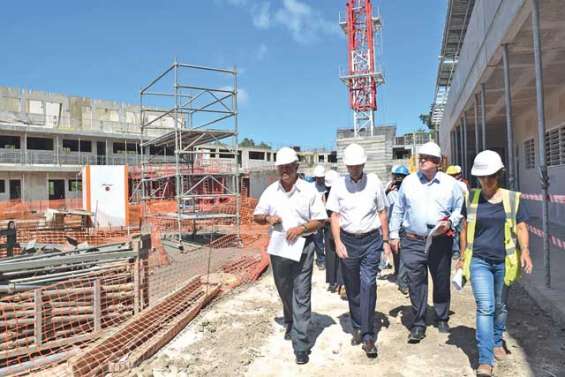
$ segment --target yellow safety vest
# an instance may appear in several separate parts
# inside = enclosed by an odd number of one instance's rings
[[[505,228],[505,249],[506,253],[505,262],[505,272],[504,279],[505,285],[509,286],[520,278],[520,253],[519,246],[516,240],[516,216],[520,200],[521,193],[510,191],[505,189],[501,189],[504,209],[506,215]],[[472,189],[469,195],[470,201],[467,198],[467,245],[464,258],[464,276],[469,282],[470,276],[470,267],[472,258],[478,206],[481,189]]]

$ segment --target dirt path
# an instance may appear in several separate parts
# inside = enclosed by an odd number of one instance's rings
[[[367,359],[359,346],[350,346],[350,324],[347,303],[334,294],[327,293],[323,272],[316,270],[313,285],[313,319],[310,333],[315,341],[309,365],[299,366],[295,364],[290,342],[283,340],[283,328],[280,324],[281,307],[270,273],[252,286],[240,290],[214,304],[157,355],[131,374],[141,376],[319,376],[385,376],[390,377],[413,376],[473,376],[477,358],[474,336],[475,306],[469,286],[462,293],[453,292],[451,334],[441,334],[433,327],[428,327],[426,339],[418,345],[407,344],[407,326],[410,322],[409,300],[400,294],[393,283],[379,279],[377,317],[379,357],[375,360]],[[495,371],[497,376],[527,377],[532,376],[565,376],[565,329],[557,328],[532,302],[520,287],[513,287],[509,302],[510,312],[508,322],[507,344],[511,354],[507,360],[498,364]]]

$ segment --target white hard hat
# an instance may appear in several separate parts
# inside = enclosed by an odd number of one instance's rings
[[[487,176],[492,175],[496,173],[500,170],[504,168],[504,165],[499,154],[497,152],[490,150],[486,150],[481,152],[475,157],[471,173],[474,176]]]
[[[339,179],[339,174],[334,170],[330,170],[325,173],[325,184],[327,187],[331,187],[332,185],[336,183],[337,179]]]
[[[424,144],[419,148],[418,153],[420,155],[427,155],[439,158],[441,158],[441,148],[436,143],[432,142],[429,142]]]
[[[352,166],[365,164],[367,160],[367,157],[363,148],[359,144],[352,143],[345,148],[344,153],[344,164],[348,166]]]
[[[314,170],[313,175],[314,177],[319,178],[324,178],[325,176],[325,168],[321,165],[317,165]]]
[[[294,149],[287,147],[283,147],[277,152],[276,156],[276,160],[275,164],[276,166],[289,164],[298,161],[298,157],[296,152]]]

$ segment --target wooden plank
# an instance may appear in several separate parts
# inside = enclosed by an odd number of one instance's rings
[[[94,376],[103,375],[108,369],[110,362],[114,362],[125,354],[135,349],[151,339],[153,335],[161,330],[168,322],[184,312],[192,310],[192,305],[198,304],[200,298],[206,295],[202,288],[200,281],[201,277],[197,276],[186,283],[184,287],[170,294],[161,300],[158,304],[144,310],[123,324],[116,330],[85,350],[81,354],[69,361],[72,376]],[[215,289],[209,288],[210,293]]]
[[[0,360],[24,355],[28,355],[43,351],[50,350],[53,348],[58,347],[70,345],[83,342],[95,338],[95,334],[91,333],[89,334],[79,335],[74,337],[66,338],[44,343],[40,346],[33,345],[31,346],[13,350],[0,352]]]
[[[43,313],[42,306],[43,308],[42,293],[42,289],[34,289],[34,316],[35,320],[34,327],[34,332],[35,342],[36,346],[41,346],[43,342]]]
[[[94,325],[94,332],[96,333],[100,332],[102,328],[101,321],[101,283],[100,279],[96,279],[93,284],[93,303]]]

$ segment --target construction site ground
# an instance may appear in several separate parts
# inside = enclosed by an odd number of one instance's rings
[[[315,269],[312,293],[313,312],[310,332],[314,343],[309,364],[301,366],[295,364],[291,343],[283,339],[284,329],[281,323],[282,309],[270,272],[256,283],[241,287],[213,303],[171,342],[150,359],[131,372],[130,376],[330,376],[383,376],[390,377],[413,376],[473,376],[478,358],[475,342],[475,305],[471,289],[468,285],[462,292],[453,292],[452,301],[451,330],[449,334],[441,334],[432,326],[433,312],[429,307],[427,337],[418,345],[407,344],[408,329],[411,319],[409,299],[401,294],[390,279],[378,280],[377,325],[379,354],[378,359],[368,359],[359,346],[350,346],[351,330],[347,302],[327,291],[324,272]],[[520,286],[512,286],[509,298],[508,330],[506,340],[510,354],[506,360],[497,364],[495,370],[496,376],[528,377],[533,376],[552,377],[565,376],[565,329],[556,325],[531,299]]]

